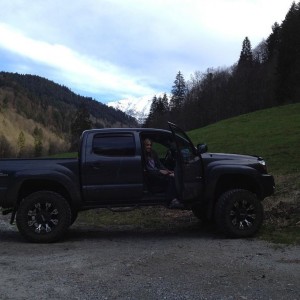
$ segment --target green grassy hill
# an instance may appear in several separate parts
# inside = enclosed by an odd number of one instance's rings
[[[259,111],[222,121],[206,127],[191,131],[189,135],[195,144],[202,142],[207,143],[209,152],[218,152],[248,154],[253,154],[261,156],[266,160],[269,172],[275,176],[276,188],[275,195],[264,200],[264,205],[266,213],[266,225],[262,234],[265,238],[279,242],[296,243],[300,244],[300,104],[292,104]]]
[[[259,111],[222,121],[206,127],[191,131],[189,135],[195,143],[204,142],[208,144],[209,152],[223,152],[260,155],[268,162],[269,171],[278,175],[300,173],[300,104],[292,104]]]

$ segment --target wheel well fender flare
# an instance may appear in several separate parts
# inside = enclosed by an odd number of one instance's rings
[[[207,184],[205,191],[205,197],[207,205],[208,211],[208,215],[212,216],[215,204],[218,198],[225,192],[230,189],[239,188],[243,188],[249,190],[254,193],[260,198],[262,192],[262,188],[261,184],[259,180],[260,173],[255,169],[248,166],[227,165],[226,167],[222,166],[217,166],[211,169],[206,179]]]

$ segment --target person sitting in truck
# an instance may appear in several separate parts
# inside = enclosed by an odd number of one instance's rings
[[[175,176],[174,172],[168,169],[161,163],[157,154],[152,148],[152,140],[146,138],[143,143],[144,143],[144,148],[145,168],[147,172],[147,176],[151,185],[156,185],[164,187],[169,208],[183,208],[183,204],[177,199],[177,195],[175,181]]]

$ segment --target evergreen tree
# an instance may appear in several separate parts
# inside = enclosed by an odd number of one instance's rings
[[[266,41],[267,45],[267,60],[270,61],[278,58],[278,49],[280,42],[280,34],[281,28],[280,26],[276,21],[272,27],[272,32]]]
[[[144,124],[143,123],[143,127],[153,127],[153,122],[155,118],[155,113],[156,115],[157,109],[158,100],[155,94],[153,98],[152,97],[152,102],[150,108],[148,116]]]
[[[239,60],[238,63],[238,68],[246,68],[250,66],[251,67],[253,63],[253,58],[251,45],[250,40],[246,37],[243,42]]]
[[[167,116],[169,111],[168,98],[166,94],[164,94],[162,98],[161,96],[157,97],[156,95],[153,97],[151,105],[149,114],[143,126],[146,127],[150,127],[165,128],[167,125]]]
[[[21,157],[23,153],[25,146],[25,136],[23,131],[22,130],[19,134],[17,142],[18,153],[18,157]]]
[[[171,111],[175,111],[179,112],[179,111],[182,106],[183,105],[187,89],[186,90],[186,86],[184,78],[180,71],[179,71],[176,76],[174,83],[174,84],[171,91],[172,95],[170,102],[170,107]]]
[[[158,97],[156,110],[156,114],[158,115],[162,115],[166,113],[166,108],[164,104],[163,99],[162,97]]]
[[[280,37],[280,41],[278,49],[278,64],[277,68],[278,74],[278,90],[277,94],[279,103],[288,102],[296,102],[300,96],[300,88],[299,84],[300,80],[300,2],[297,4],[294,2],[291,7],[284,20],[281,26]]]
[[[38,157],[42,155],[43,149],[43,132],[41,128],[39,128],[36,126],[33,133],[34,141],[35,157]]]
[[[167,96],[165,92],[161,100],[161,108],[163,109],[161,109],[164,114],[168,113],[169,109],[169,101]]]
[[[150,110],[149,114],[151,118],[155,117],[155,115],[158,109],[157,106],[158,108],[158,99],[156,95],[155,95],[152,100],[151,107],[150,105]]]
[[[79,139],[83,131],[91,128],[92,127],[92,123],[90,119],[90,115],[84,102],[82,101],[79,106],[76,113],[75,117],[71,125],[71,149],[72,151],[77,150],[78,146]]]

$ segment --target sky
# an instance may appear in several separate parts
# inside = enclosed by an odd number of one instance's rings
[[[90,97],[103,103],[128,98],[136,98],[148,95],[154,95],[163,92],[170,93],[177,73],[181,72],[187,82],[196,71],[204,72],[209,68],[229,67],[238,61],[244,38],[248,37],[253,48],[272,33],[272,25],[277,21],[280,25],[292,4],[293,0],[74,0],[70,1],[50,0],[0,0],[0,71],[37,75],[46,78],[69,88],[78,95]]]

